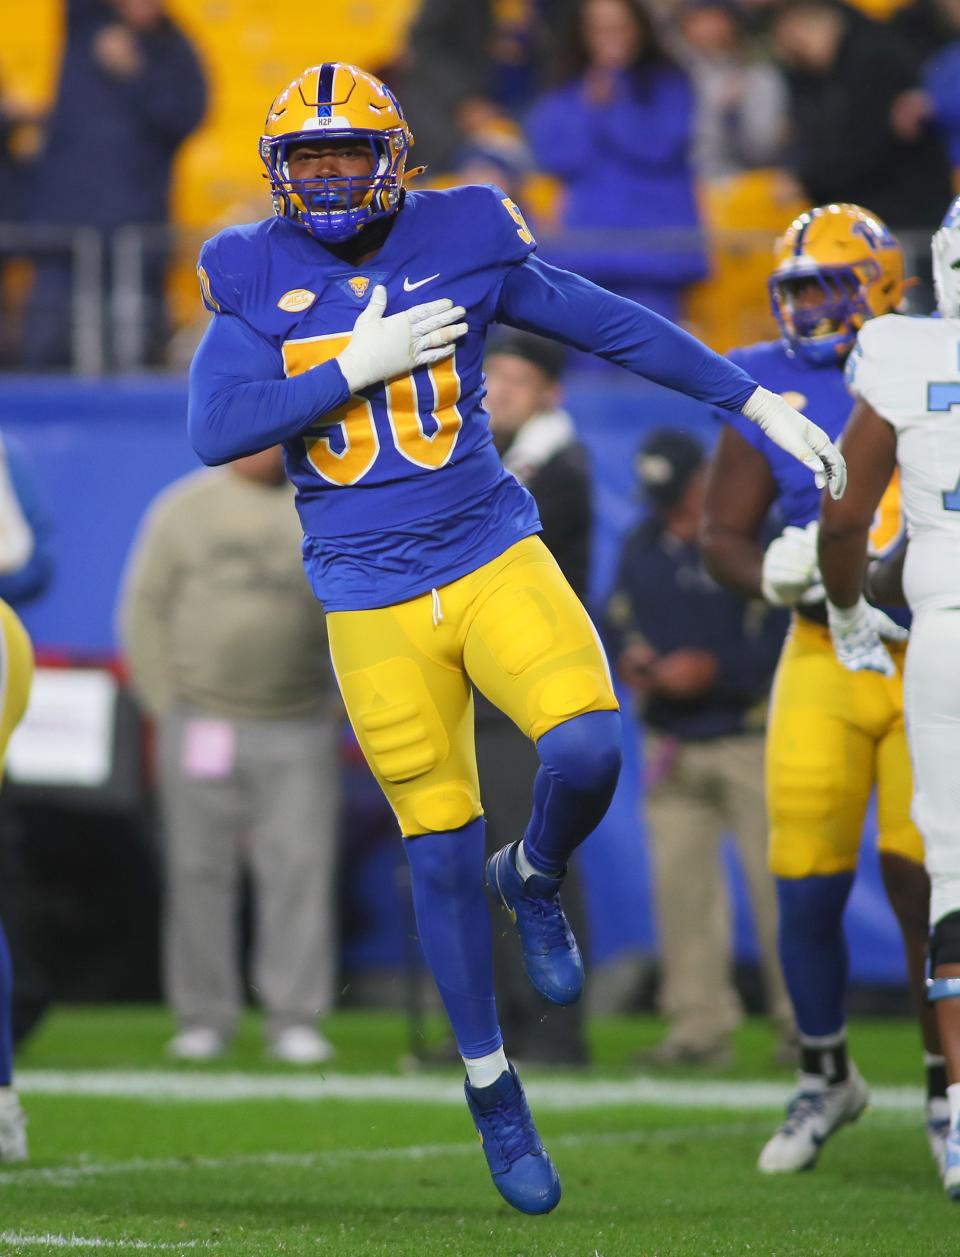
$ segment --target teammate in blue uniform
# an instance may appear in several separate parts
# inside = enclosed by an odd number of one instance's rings
[[[408,856],[419,935],[467,1069],[466,1095],[496,1187],[518,1210],[546,1213],[560,1200],[559,1178],[540,1142],[515,1071],[505,1056],[493,998],[489,920],[483,888],[483,833],[472,730],[471,682],[535,741],[541,762],[527,832],[488,861],[487,880],[517,924],[526,973],[544,997],[563,1004],[579,998],[583,965],[558,897],[568,858],[606,812],[620,765],[620,719],[605,659],[588,616],[539,538],[534,501],[500,465],[487,427],[481,366],[486,329],[495,321],[552,336],[759,423],[838,494],[845,483],[842,458],[822,431],[747,375],[662,318],[535,258],[533,238],[515,204],[493,186],[406,193],[405,165],[412,138],[393,94],[370,74],[338,62],[305,70],[272,104],[260,148],[274,195],[275,218],[223,232],[202,248],[199,272],[204,300],[214,315],[191,368],[189,431],[201,459],[217,464],[281,441],[304,530],[303,557],[314,590],[327,609],[331,654],[349,716],[364,754],[398,817]]]
[[[816,562],[819,495],[809,478],[795,475],[793,462],[753,427],[736,416],[721,434],[708,485],[704,554],[715,578],[744,594],[796,609],[774,685],[767,744],[767,789],[770,826],[770,863],[778,887],[780,956],[799,1027],[802,1058],[799,1082],[784,1123],[762,1151],[758,1168],[766,1172],[788,1172],[812,1166],[826,1137],[862,1111],[869,1093],[847,1054],[845,1024],[847,958],[841,917],[853,882],[865,810],[876,786],[881,867],[887,891],[902,931],[926,1049],[928,1088],[928,1135],[935,1158],[942,1159],[945,1140],[945,1075],[934,1020],[924,999],[923,969],[930,887],[923,868],[923,841],[910,817],[912,786],[903,715],[902,678],[847,672],[833,656]],[[729,356],[766,386],[811,413],[830,434],[840,434],[853,404],[844,381],[844,363],[864,320],[897,308],[903,293],[903,262],[899,245],[880,221],[858,206],[830,205],[799,217],[778,244],[770,294],[784,338],[736,351]],[[875,553],[888,555],[903,541],[898,481],[889,484],[871,534]],[[787,527],[765,552],[761,543],[764,522],[775,505]],[[892,648],[902,666],[903,646]]]

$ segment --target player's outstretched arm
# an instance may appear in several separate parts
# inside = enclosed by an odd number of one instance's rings
[[[832,494],[841,495],[845,481],[843,459],[824,432],[777,396],[760,387],[746,372],[667,320],[640,305],[609,292],[575,274],[552,267],[533,256],[511,269],[503,280],[496,320],[545,335],[605,358],[637,374],[715,406],[748,416],[775,442],[812,469],[821,484],[828,484]]]
[[[191,443],[201,460],[213,466],[291,439],[328,416],[336,423],[335,413],[353,392],[452,355],[455,343],[468,329],[461,320],[465,310],[446,299],[424,303],[384,319],[386,291],[378,285],[356,322],[350,341],[338,357],[291,378],[285,378],[281,355],[239,317],[219,313],[213,317],[191,365],[189,381],[188,428]]]
[[[881,639],[903,640],[908,634],[879,610],[869,605],[863,596],[869,532],[877,508],[896,465],[896,438],[894,430],[862,398],[856,405],[844,431],[843,444],[851,475],[851,489],[840,502],[825,497],[822,504],[818,548],[819,565],[828,600],[828,615],[835,651],[842,664],[853,671],[867,670],[893,675],[895,666]]]

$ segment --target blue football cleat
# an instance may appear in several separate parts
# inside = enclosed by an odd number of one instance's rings
[[[474,1089],[467,1079],[464,1087],[467,1103],[475,1124],[494,1184],[504,1199],[517,1210],[529,1214],[544,1214],[555,1208],[561,1198],[561,1186],[557,1172],[538,1135],[521,1083],[514,1067],[510,1066],[492,1085]]]
[[[943,1181],[947,1195],[952,1201],[960,1203],[960,1123],[955,1123],[948,1133],[946,1144]]]
[[[523,880],[516,868],[514,855],[517,844],[510,844],[499,851],[487,861],[487,884],[498,897],[518,928],[525,972],[535,989],[548,1000],[561,1005],[574,1003],[582,992],[584,977],[581,955],[562,908],[558,891],[563,879],[537,874]]]

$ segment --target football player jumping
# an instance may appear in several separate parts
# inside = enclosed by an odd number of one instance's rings
[[[910,818],[911,782],[899,668],[888,677],[845,672],[833,654],[815,559],[819,496],[808,477],[794,474],[796,465],[752,426],[736,418],[722,431],[708,481],[704,544],[706,562],[716,579],[746,595],[795,609],[775,681],[767,736],[767,790],[770,827],[770,864],[778,890],[780,955],[800,1034],[801,1072],[783,1124],[760,1152],[759,1169],[770,1174],[810,1168],[833,1130],[857,1117],[867,1103],[868,1090],[846,1051],[845,1004],[848,965],[842,918],[855,875],[864,816],[873,788],[877,789],[880,863],[887,892],[901,927],[926,1050],[928,1095],[927,1130],[933,1155],[942,1164],[946,1134],[945,1076],[934,1019],[924,999],[924,965],[929,895],[921,836]],[[800,216],[777,243],[769,291],[782,339],[736,351],[730,357],[765,385],[811,413],[832,435],[840,432],[853,404],[844,382],[844,364],[862,324],[897,308],[903,295],[903,256],[898,242],[875,216],[854,205],[829,205]],[[896,549],[902,538],[898,482],[888,474],[871,541],[882,552]],[[787,527],[764,551],[761,541],[765,519],[775,504]],[[892,648],[901,665],[903,646]]]
[[[280,94],[270,109],[259,147],[273,193],[275,217],[222,231],[201,250],[199,274],[205,303],[214,316],[191,365],[188,431],[200,459],[214,465],[282,441],[289,476],[296,486],[307,574],[328,615],[331,654],[346,707],[365,756],[398,817],[408,858],[419,935],[466,1066],[466,1096],[495,1185],[509,1203],[527,1213],[546,1213],[560,1200],[559,1178],[537,1135],[516,1071],[505,1057],[493,996],[489,918],[483,888],[483,824],[472,732],[471,682],[535,741],[541,762],[528,829],[487,863],[487,882],[517,924],[526,974],[545,998],[563,1004],[579,998],[583,965],[558,897],[569,856],[604,816],[619,773],[621,726],[608,668],[593,625],[541,541],[534,500],[500,465],[482,408],[484,336],[493,321],[544,334],[754,421],[836,493],[844,491],[844,461],[823,431],[741,370],[652,312],[541,262],[518,206],[492,185],[412,193],[403,189],[412,136],[395,97],[380,81],[354,66],[330,62],[309,68]]]
[[[843,435],[844,449],[855,474],[856,493],[841,511],[825,503],[821,514],[819,561],[829,602],[830,628],[839,661],[857,677],[872,676],[881,683],[895,671],[894,657],[881,640],[886,630],[882,615],[863,598],[865,575],[869,572],[868,588],[886,573],[868,569],[867,539],[873,515],[890,476],[899,465],[904,512],[909,539],[902,568],[902,589],[913,616],[904,677],[907,730],[915,775],[913,813],[926,843],[926,861],[932,883],[929,998],[934,1004],[946,1055],[949,1113],[943,1180],[949,1197],[960,1202],[960,835],[958,831],[960,744],[960,200],[955,199],[931,244],[939,318],[909,318],[892,314],[863,327],[850,360],[851,387],[858,399]]]

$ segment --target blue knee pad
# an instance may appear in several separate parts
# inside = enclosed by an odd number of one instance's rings
[[[854,880],[853,872],[797,879],[778,878],[776,882],[779,908],[778,942],[781,964],[801,1035],[819,1037],[837,1034],[845,1025],[848,958],[842,915]]]
[[[619,711],[598,711],[583,714],[561,724],[542,736],[536,744],[541,763],[534,784],[533,812],[524,837],[524,850],[531,865],[550,877],[564,873],[568,858],[580,843],[593,831],[608,809],[618,780],[622,761],[622,720]]]

